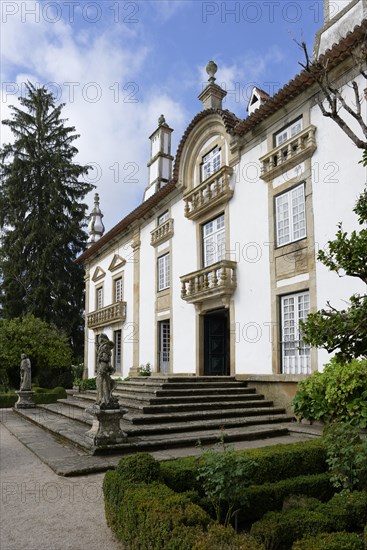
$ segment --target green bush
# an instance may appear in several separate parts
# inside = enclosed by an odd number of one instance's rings
[[[0,408],[9,408],[13,407],[18,399],[18,396],[14,393],[3,393],[5,394],[0,394]]]
[[[208,531],[201,534],[193,547],[193,550],[261,550],[264,548],[252,538],[247,535],[239,535],[230,527],[226,527],[216,524],[212,524],[208,529]]]
[[[294,543],[291,550],[364,550],[363,540],[356,534],[354,533],[336,532],[338,533],[323,533],[312,537],[308,537]]]
[[[324,512],[334,519],[334,523],[341,529],[349,531],[362,531],[367,521],[367,491],[354,492],[337,494],[327,503],[323,507]]]
[[[238,455],[245,455],[254,461],[250,476],[253,484],[271,483],[284,479],[305,475],[323,473],[327,470],[325,449],[322,441],[317,440],[283,445],[276,445],[243,451],[238,451]],[[196,479],[199,463],[198,458],[190,457],[161,463],[161,478],[166,485],[177,492],[182,492],[193,489],[202,493],[202,486]]]
[[[297,417],[312,420],[320,420],[324,422],[349,422],[361,428],[367,428],[367,359],[359,360],[355,359],[348,363],[341,363],[335,357],[325,367],[322,373],[316,372],[307,379],[299,383],[299,389],[292,403],[294,411]]]
[[[335,527],[332,520],[318,510],[308,510],[297,508],[299,509],[290,509],[284,512],[269,512],[260,520],[252,525],[251,534],[259,543],[264,544],[266,550],[290,550],[294,542],[308,535],[313,535],[326,532],[332,532]]]
[[[367,550],[367,522],[364,528],[364,544],[365,550]]]
[[[80,390],[83,391],[92,390],[96,390],[96,378],[90,378],[86,379],[75,379],[74,382],[75,385],[79,386]]]
[[[280,481],[276,483],[267,483],[255,486],[250,486],[246,491],[248,499],[248,507],[241,511],[246,521],[251,522],[259,519],[267,512],[281,510],[285,499],[291,495],[301,495],[305,497],[311,497],[319,499],[321,501],[327,501],[333,496],[334,491],[330,483],[328,474],[324,473],[307,476],[300,476]]]
[[[121,479],[125,480],[131,483],[136,482],[140,482],[151,483],[159,480],[160,474],[160,463],[147,453],[136,453],[136,454],[122,458],[116,466],[116,472],[120,475]]]

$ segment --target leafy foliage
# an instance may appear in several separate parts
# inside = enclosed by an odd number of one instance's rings
[[[144,452],[142,453],[137,453],[133,455],[122,458],[117,465],[116,470],[123,479],[131,483],[136,482],[152,483],[159,480],[160,472],[160,463],[152,457],[149,453]]]
[[[307,379],[299,383],[299,389],[292,403],[296,416],[310,420],[320,420],[324,422],[339,421],[348,422],[361,428],[367,428],[367,360],[352,360],[349,364],[341,363],[334,357],[321,373],[315,372]]]
[[[363,540],[355,533],[337,532],[335,533],[322,533],[318,535],[309,537],[296,542],[292,545],[292,550],[364,550]]]
[[[85,248],[86,234],[83,228],[87,206],[81,202],[93,186],[78,179],[88,173],[88,167],[75,163],[74,158],[78,152],[73,143],[78,137],[74,127],[64,125],[66,120],[61,118],[63,104],[55,106],[55,97],[44,87],[37,88],[29,82],[26,87],[27,96],[18,98],[23,109],[12,106],[12,118],[3,122],[14,133],[14,143],[5,144],[0,153],[0,227],[2,231],[0,263],[2,316],[8,319],[19,317],[29,313],[63,329],[71,340],[75,353],[80,352],[83,340],[82,320],[84,280],[82,267],[74,262],[75,258]]]
[[[148,377],[151,376],[152,370],[151,364],[149,362],[145,364],[146,365],[142,364],[140,365],[137,370],[138,372],[138,376],[144,377]]]
[[[74,385],[79,386],[79,387],[81,391],[92,390],[96,390],[96,379],[95,377],[93,378],[84,379],[78,378],[74,379]]]
[[[350,491],[360,486],[362,480],[367,478],[367,439],[362,440],[357,429],[349,424],[343,423],[335,423],[325,429],[325,433],[324,437],[327,453],[327,461],[330,471],[330,481],[336,489],[340,489],[344,491]],[[367,509],[367,500],[366,502],[366,511]]]
[[[204,452],[200,459],[197,478],[202,484],[203,489],[206,496],[211,503],[215,511],[217,521],[220,522],[224,513],[224,526],[229,525],[235,505],[243,506],[247,502],[246,488],[251,484],[251,472],[254,465],[254,461],[245,455],[241,455],[225,446],[223,452],[217,452],[213,450],[208,450]]]
[[[14,388],[19,388],[20,376],[19,370],[21,357],[21,353],[27,354],[31,360],[32,368],[32,381],[36,382],[45,387],[51,388],[56,385],[67,387],[71,385],[72,379],[71,365],[72,353],[68,339],[64,333],[55,327],[31,315],[10,320],[0,320],[0,369],[6,371],[10,386]]]

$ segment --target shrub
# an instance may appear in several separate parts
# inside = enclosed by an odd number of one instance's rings
[[[335,488],[349,491],[358,487],[367,474],[367,440],[362,441],[357,428],[345,423],[336,423],[325,429],[324,440],[327,452],[327,462],[329,466],[330,476],[330,480]]]
[[[75,379],[73,384],[79,386],[80,390],[83,391],[92,390],[96,390],[96,378],[91,378],[87,379]]]
[[[31,315],[9,320],[0,320],[0,368],[5,369],[12,387],[18,388],[20,383],[20,367],[21,353],[26,353],[30,358],[32,365],[32,380],[37,381],[39,385],[49,388],[59,385],[70,388],[72,381],[71,361],[72,355],[70,344],[65,334],[54,326],[43,321]]]
[[[363,550],[363,541],[357,534],[353,533],[338,532],[336,533],[323,533],[312,537],[308,537],[294,543],[291,550]]]
[[[334,357],[321,373],[316,372],[307,379],[299,383],[299,389],[292,403],[296,416],[310,420],[320,420],[326,422],[338,421],[351,423],[361,428],[367,428],[367,359],[359,360],[355,359],[348,363],[341,363]]]
[[[323,508],[325,513],[334,519],[334,523],[345,530],[352,531],[361,531],[366,523],[367,521],[367,491],[356,491],[349,493],[341,493],[334,496]]]
[[[289,509],[302,508],[309,510],[314,510],[318,509],[321,503],[319,499],[313,497],[309,497],[302,495],[291,495],[285,498],[283,502],[282,510],[284,511]]]
[[[18,399],[18,396],[14,393],[3,393],[5,394],[0,394],[0,408],[9,408],[13,407]]]
[[[160,463],[147,453],[136,453],[136,454],[122,458],[119,462],[116,468],[116,472],[120,475],[120,478],[129,482],[140,482],[151,483],[159,480],[160,474]]]
[[[204,452],[200,458],[197,478],[202,484],[203,490],[205,495],[215,511],[217,521],[220,522],[223,518],[224,525],[228,526],[230,522],[235,505],[241,507],[248,503],[248,499],[245,490],[250,483],[254,465],[254,461],[244,454],[239,454],[225,446],[223,452],[218,452],[211,450]]]
[[[32,387],[32,390],[35,392],[33,396],[33,400],[35,404],[48,404],[57,402],[57,400],[62,398],[66,398],[67,396],[65,389],[60,387],[51,390],[43,388],[36,387]],[[12,393],[0,394],[0,408],[10,408],[14,406],[18,399],[18,395],[13,392]]]
[[[263,547],[252,538],[247,535],[238,535],[231,527],[227,527],[217,524],[213,524],[209,526],[208,531],[201,534],[193,547],[193,550],[261,550]]]
[[[148,377],[151,376],[152,370],[151,364],[149,362],[144,365],[145,364],[142,364],[137,368],[138,376],[144,377]]]
[[[286,550],[291,549],[294,542],[308,535],[313,535],[325,532],[332,532],[334,529],[334,525],[331,519],[318,510],[307,510],[299,509],[290,509],[284,512],[269,512],[259,521],[253,524],[251,530],[251,535],[260,543],[264,544],[266,550],[275,550],[279,549]]]
[[[291,495],[301,495],[304,497],[311,497],[319,499],[321,501],[327,501],[333,496],[334,492],[329,480],[328,474],[325,473],[307,476],[300,476],[293,478],[280,481],[276,483],[268,483],[256,486],[251,486],[245,491],[248,498],[248,507],[243,510],[243,513],[248,522],[252,522],[261,518],[267,512],[281,510],[285,499]]]
[[[367,522],[364,528],[364,544],[365,550],[367,550]]]

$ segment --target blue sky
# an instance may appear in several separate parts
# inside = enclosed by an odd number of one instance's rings
[[[24,89],[23,83],[28,79],[48,86],[66,106],[63,113],[81,136],[77,143],[80,162],[91,164],[94,168],[88,177],[100,194],[105,226],[108,230],[140,202],[147,182],[147,162],[149,158],[149,136],[156,127],[159,114],[165,114],[167,122],[174,128],[173,141],[174,150],[186,127],[202,106],[197,97],[206,81],[205,65],[212,58],[218,65],[217,82],[229,91],[224,107],[233,111],[238,117],[245,118],[247,101],[254,83],[272,95],[300,70],[301,53],[293,39],[305,40],[311,52],[315,33],[323,25],[323,0],[258,0],[246,1],[151,0],[135,1],[41,0],[1,0],[1,78],[2,84],[1,115],[7,118],[9,104],[17,104],[17,98]],[[7,128],[2,127],[2,142],[12,140]],[[92,205],[92,194],[86,200]]]

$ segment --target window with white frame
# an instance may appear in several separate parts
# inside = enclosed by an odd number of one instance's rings
[[[121,372],[121,351],[122,337],[121,330],[116,330],[118,331],[114,331],[114,370],[118,372]]]
[[[206,267],[225,259],[225,232],[224,213],[218,217],[203,225],[202,228],[203,250],[203,266]]]
[[[170,254],[168,253],[158,258],[158,291],[166,289],[170,287]]]
[[[114,301],[117,302],[122,301],[123,296],[123,292],[122,277],[120,277],[114,280]]]
[[[287,374],[309,374],[311,371],[311,364],[310,347],[303,342],[300,326],[300,321],[306,320],[310,310],[310,300],[309,291],[298,293],[281,297],[281,323],[282,333],[281,337],[282,363],[282,373]]]
[[[96,309],[101,309],[103,306],[103,287],[101,286],[97,288],[96,289]]]
[[[169,214],[168,209],[167,211],[160,215],[157,220],[157,224],[158,226],[162,224],[168,220],[169,218]]]
[[[203,181],[220,169],[221,165],[221,149],[217,146],[213,149],[202,158],[201,171],[201,181]]]
[[[305,196],[305,189],[304,184],[302,184],[280,195],[275,198],[276,222],[276,238],[277,246],[284,245],[301,239],[306,237],[306,219]]]
[[[297,134],[302,131],[303,127],[303,122],[302,118],[300,118],[289,125],[285,128],[278,132],[274,135],[275,143],[276,147],[280,145],[289,139]]]

